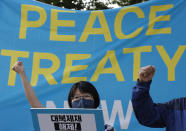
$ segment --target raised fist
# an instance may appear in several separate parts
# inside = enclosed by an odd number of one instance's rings
[[[143,67],[142,67],[139,72],[138,74],[139,76],[139,81],[142,82],[146,82],[152,80],[153,77],[155,72],[155,67],[151,65]]]
[[[12,68],[15,72],[19,73],[19,74],[24,72],[24,68],[22,62],[21,61],[17,61],[13,67]]]

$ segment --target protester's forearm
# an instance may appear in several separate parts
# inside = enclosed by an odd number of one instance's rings
[[[24,88],[25,94],[29,102],[33,109],[34,108],[43,108],[43,106],[38,99],[36,95],[29,82],[26,76],[25,72],[21,72],[23,73],[20,73],[20,75],[22,82]]]

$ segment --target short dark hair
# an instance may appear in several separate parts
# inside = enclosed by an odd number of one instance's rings
[[[94,100],[94,108],[97,108],[99,106],[100,102],[99,94],[98,93],[95,87],[90,82],[84,81],[80,81],[76,83],[72,86],[72,87],[69,93],[68,98],[68,103],[71,108],[72,108],[72,98],[74,97],[75,93],[75,92],[78,88],[80,91],[80,92],[84,93],[88,93],[92,95]]]

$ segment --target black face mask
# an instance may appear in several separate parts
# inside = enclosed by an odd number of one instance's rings
[[[94,108],[94,100],[89,100],[82,98],[81,99],[76,101],[72,102],[72,108]]]

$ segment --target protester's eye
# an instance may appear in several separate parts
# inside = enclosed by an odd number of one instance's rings
[[[93,96],[89,95],[85,95],[84,98],[91,98]]]
[[[80,96],[74,96],[74,99],[80,99],[82,97]]]

